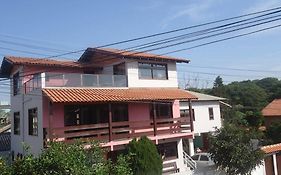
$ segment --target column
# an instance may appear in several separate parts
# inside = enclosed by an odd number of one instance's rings
[[[271,156],[273,156],[273,160],[274,174],[277,175],[278,175],[277,162],[276,157],[276,153],[275,153]]]
[[[193,139],[188,139],[189,147],[189,155],[192,156],[194,155],[194,146]]]

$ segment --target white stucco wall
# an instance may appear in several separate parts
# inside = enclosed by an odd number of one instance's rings
[[[254,171],[251,172],[251,175],[266,175],[265,166],[264,160],[263,162],[262,160],[262,165],[256,167]]]
[[[126,65],[127,72],[128,78],[128,87],[178,87],[177,73],[176,68],[176,63],[167,63],[168,75],[168,80],[163,80],[139,79],[138,62],[136,61],[132,61],[134,62],[127,62]]]
[[[42,118],[42,92],[40,89],[33,91],[31,95],[22,95],[23,89],[24,88],[21,88],[21,92],[17,95],[15,96],[11,93],[11,120],[12,124],[11,133],[11,151],[14,151],[15,157],[18,153],[22,154],[26,153],[23,148],[23,144],[29,146],[30,148],[29,153],[37,154],[40,153],[43,147],[43,141]],[[30,136],[28,133],[28,109],[36,108],[37,106],[38,112],[38,136]],[[20,112],[20,135],[14,135],[14,112]],[[13,91],[12,87],[13,88],[11,85],[11,91],[12,93]],[[11,83],[12,85],[12,81],[11,79]]]
[[[194,128],[194,132],[195,134],[204,133],[212,131],[215,131],[215,128],[221,128],[221,119],[220,106],[218,101],[192,101],[192,107],[194,110],[195,115]],[[214,120],[210,120],[209,117],[209,107],[212,107],[213,109],[214,116]],[[188,102],[181,102],[180,105],[180,109],[188,109]]]

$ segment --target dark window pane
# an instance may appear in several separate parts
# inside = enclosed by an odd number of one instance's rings
[[[166,70],[162,70],[154,69],[153,72],[153,79],[167,79],[167,77]]]
[[[15,112],[14,115],[14,134],[16,135],[20,135],[20,113],[19,112]]]
[[[211,106],[209,109],[209,118],[210,120],[214,120],[214,116],[213,109]]]
[[[37,136],[38,134],[38,117],[37,108],[32,108],[34,109],[29,109],[28,112],[28,123],[29,123],[28,127],[29,131],[29,135]]]
[[[149,69],[143,68],[144,69],[140,68],[142,69],[139,69],[139,78],[143,78],[152,79],[152,74],[151,69]]]

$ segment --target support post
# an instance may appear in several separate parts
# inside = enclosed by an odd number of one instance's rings
[[[157,115],[156,110],[156,104],[157,103],[153,102],[153,122],[154,136],[158,135],[157,134],[157,129],[156,116]]]
[[[52,106],[53,106],[51,102],[49,102],[49,110],[48,121],[49,125],[48,130],[48,136],[50,141],[53,141],[53,134],[52,131],[53,133],[52,128],[52,120],[53,110]]]
[[[112,141],[112,108],[110,103],[109,105],[109,117],[108,121],[109,135],[109,141]]]
[[[276,157],[276,153],[275,153],[271,156],[273,156],[273,160],[274,174],[277,175],[278,175],[277,160]]]
[[[195,152],[194,149],[194,144],[193,139],[188,139],[189,145],[189,155],[192,156],[193,156]]]
[[[194,116],[192,108],[191,100],[188,101],[189,106],[189,110],[190,124],[191,132],[195,131],[194,130],[193,119],[193,114]]]

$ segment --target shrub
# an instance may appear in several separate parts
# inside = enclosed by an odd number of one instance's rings
[[[162,173],[162,160],[160,156],[154,143],[146,137],[142,137],[138,140],[134,139],[130,142],[128,146],[129,154],[131,158],[130,163],[131,161],[131,167],[133,171],[133,174],[138,175],[161,175]]]

